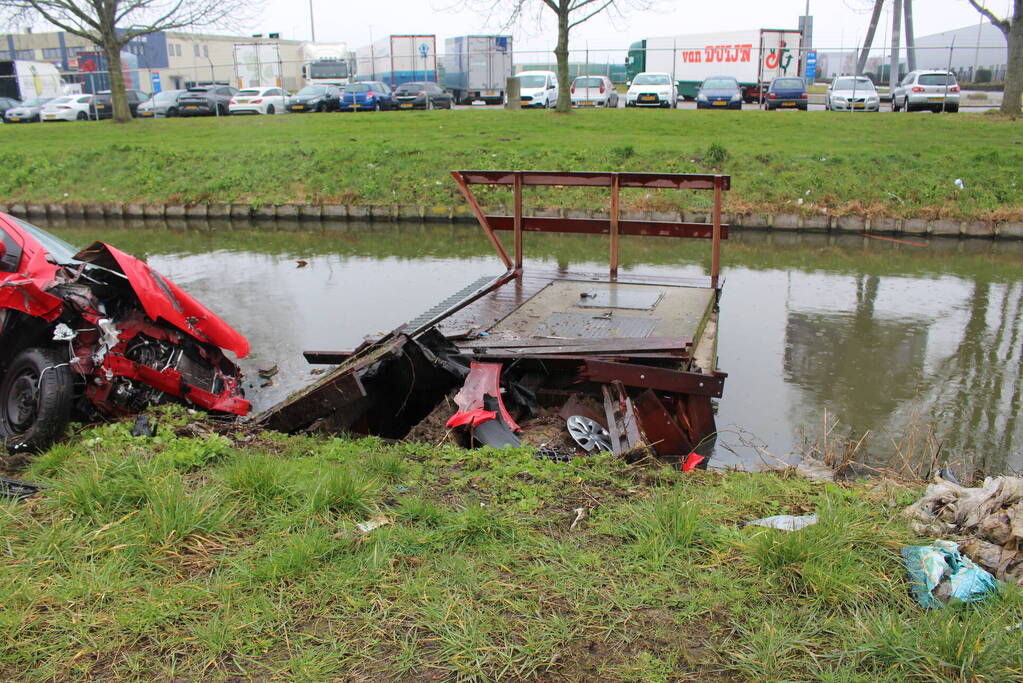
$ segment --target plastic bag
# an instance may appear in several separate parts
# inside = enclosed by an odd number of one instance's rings
[[[790,531],[797,531],[807,526],[817,523],[818,519],[816,514],[798,516],[790,515],[778,515],[748,522],[747,525],[754,525]]]
[[[963,602],[972,602],[982,600],[997,591],[998,585],[993,576],[960,553],[957,544],[951,541],[936,540],[931,546],[907,546],[900,549],[909,576],[911,591],[915,600],[925,608],[941,608],[953,598]]]

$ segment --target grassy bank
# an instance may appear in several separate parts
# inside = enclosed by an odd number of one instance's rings
[[[174,409],[161,415],[159,433],[152,439],[131,438],[126,423],[89,429],[38,458],[20,475],[52,487],[25,504],[1,503],[0,676],[6,679],[167,679],[524,680],[1015,680],[1023,670],[1017,635],[1003,629],[1023,619],[1023,602],[1015,590],[969,608],[925,613],[909,600],[897,548],[915,539],[894,511],[914,498],[913,492],[814,484],[781,475],[682,473],[670,468],[632,467],[604,458],[587,458],[568,465],[536,460],[528,452],[469,452],[442,447],[250,433],[217,434]],[[821,523],[796,533],[740,526],[743,521],[773,514],[818,511]],[[377,516],[390,522],[365,534],[354,524]],[[576,508],[589,513],[571,530]]]
[[[341,115],[299,115],[238,119],[137,121],[125,126],[92,122],[1,127],[0,199],[14,201],[162,202],[346,203],[350,204],[451,206],[463,203],[446,172],[460,168],[722,172],[733,174],[733,191],[727,195],[727,208],[733,211],[911,216],[1009,220],[1023,218],[1023,124],[992,115],[869,115],[816,112],[741,112],[602,110],[576,112],[569,117],[537,111],[470,111]],[[625,206],[636,209],[705,208],[709,194],[626,191]],[[595,208],[606,203],[605,193],[580,189],[529,191],[530,205]],[[511,204],[508,193],[483,191],[486,204]],[[963,179],[962,191],[953,181]]]

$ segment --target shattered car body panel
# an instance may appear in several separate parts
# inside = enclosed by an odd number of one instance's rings
[[[48,370],[64,367],[71,371],[59,401],[73,401],[73,411],[85,415],[117,416],[136,412],[149,404],[177,399],[207,410],[237,415],[247,415],[250,403],[243,398],[238,367],[224,354],[224,348],[243,358],[249,351],[248,341],[207,308],[143,262],[100,241],[80,252],[45,231],[12,217],[0,213],[0,233],[4,247],[0,256],[0,435],[10,446],[32,448],[46,446],[27,425],[46,418],[54,397],[46,398],[43,379]],[[9,377],[12,368],[25,374],[20,380]],[[37,350],[34,362],[22,357]]]

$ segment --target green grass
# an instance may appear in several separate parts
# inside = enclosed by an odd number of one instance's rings
[[[507,680],[1004,681],[1023,677],[1018,635],[1003,629],[1023,621],[1023,596],[1015,588],[975,605],[925,613],[909,599],[898,547],[917,541],[895,509],[866,485],[820,485],[776,474],[683,474],[670,467],[632,467],[604,456],[562,464],[537,460],[525,451],[466,451],[413,444],[259,434],[192,437],[209,431],[184,429],[194,418],[178,408],[159,410],[159,430],[154,438],[132,438],[128,422],[89,428],[37,458],[19,476],[50,487],[24,504],[0,501],[0,675],[4,680],[181,679]],[[742,524],[761,515],[817,511],[821,522],[794,534]],[[390,523],[364,534],[355,524],[378,515]],[[590,515],[570,532],[576,507],[590,507]]]
[[[466,110],[449,112],[299,115],[275,117],[140,121],[121,126],[104,122],[4,126],[0,165],[0,199],[7,201],[333,203],[376,205],[464,206],[447,171],[464,168],[724,172],[734,176],[726,207],[733,211],[882,214],[908,216],[1018,219],[1023,213],[1023,123],[992,115],[847,115],[825,112],[737,112],[610,110],[578,111],[569,116],[533,111]],[[707,208],[710,193],[679,193],[626,190],[623,205],[639,209]],[[606,205],[606,193],[577,188],[529,190],[526,205],[589,208]],[[483,188],[480,193],[486,205],[511,205],[509,192]],[[953,181],[962,178],[966,190],[958,190]]]

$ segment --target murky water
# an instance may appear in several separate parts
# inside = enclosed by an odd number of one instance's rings
[[[868,433],[855,459],[883,467],[909,458],[980,462],[988,472],[1023,470],[1023,360],[1023,243],[924,239],[922,248],[854,236],[741,233],[725,244],[719,354],[720,366],[730,374],[717,416],[720,433],[713,459],[715,466],[755,465],[771,456],[786,457],[828,437],[829,448]],[[437,224],[327,224],[314,226],[291,224],[137,223],[43,225],[79,246],[100,239],[149,258],[151,264],[183,286],[249,337],[254,352],[241,363],[254,386],[248,391],[258,409],[272,404],[301,384],[316,379],[300,354],[303,349],[351,349],[366,335],[392,330],[478,277],[503,271],[482,234],[476,226]],[[625,271],[685,275],[705,275],[709,261],[708,241],[625,238],[621,247]],[[528,264],[545,264],[597,272],[606,269],[606,241],[598,237],[527,235]],[[261,388],[255,370],[277,364],[280,371],[273,385]]]

